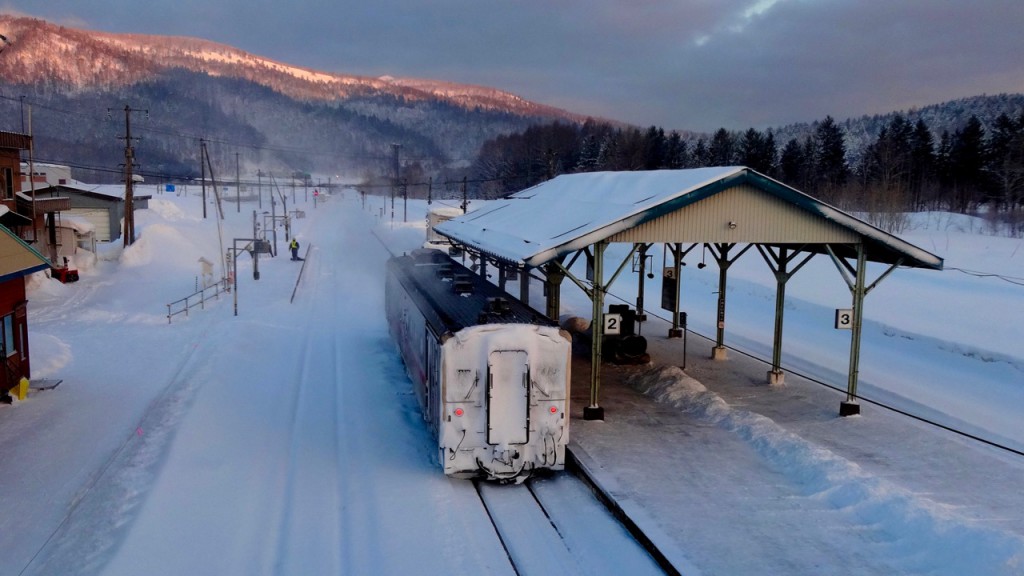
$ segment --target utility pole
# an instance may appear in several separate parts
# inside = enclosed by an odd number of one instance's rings
[[[239,154],[240,153],[236,152],[236,212],[240,214],[240,179],[239,158]]]
[[[149,109],[134,109],[126,104],[124,108],[126,133],[124,137],[125,143],[125,164],[124,175],[125,179],[124,218],[124,247],[132,245],[135,241],[134,216],[133,189],[133,174],[134,152],[131,135],[130,120],[131,112],[145,112],[148,118]],[[112,111],[109,107],[108,114]]]
[[[217,183],[212,165],[205,144],[203,149],[206,165],[210,172],[211,186],[217,205],[217,213],[220,220],[224,220],[224,213],[220,195],[217,189]]]
[[[277,220],[276,211],[276,201],[273,188],[274,183],[272,173],[271,175],[272,185],[270,192],[271,209],[272,233],[274,250],[273,253],[275,257],[278,251],[277,246],[277,229],[276,224]]]
[[[257,172],[258,180],[258,197],[259,209],[262,210],[262,184],[261,182],[262,172],[259,168]]]
[[[391,189],[391,220],[394,221],[394,203],[396,192],[400,179],[400,151],[403,145],[396,143],[391,144],[393,155],[392,163],[393,173],[393,181]]]
[[[201,138],[200,141],[200,150],[201,172],[202,195],[203,213],[203,218],[207,219],[207,208],[206,185],[206,147],[205,140]]]
[[[467,182],[467,177],[464,176],[462,184],[462,204],[461,208],[462,208],[464,215],[468,209]]]
[[[36,216],[36,202],[34,176],[34,139],[32,127],[32,110],[30,104],[29,111],[28,133],[29,135],[29,179],[32,202],[32,243],[35,244],[38,240],[37,235]],[[56,262],[56,253],[51,261]]]

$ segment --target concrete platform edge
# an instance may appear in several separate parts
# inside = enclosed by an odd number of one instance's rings
[[[599,474],[601,468],[577,442],[570,441],[566,451],[568,468],[590,486],[594,493],[602,502],[647,551],[667,574],[676,575],[698,576],[700,572],[686,557],[643,508],[624,495],[614,479],[608,474]]]

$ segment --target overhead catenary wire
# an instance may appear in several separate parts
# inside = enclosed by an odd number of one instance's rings
[[[198,134],[157,127],[136,125],[135,131],[172,136],[195,141],[203,141],[231,147],[262,151],[291,152],[309,155],[328,155],[334,158],[343,158],[355,160],[374,160],[384,162],[392,161],[394,156],[385,154],[376,155],[370,154],[336,154],[300,147],[244,143],[221,138],[211,138]],[[0,92],[0,99],[68,115],[95,119],[90,115],[45,104],[19,96],[15,97]],[[949,270],[980,278],[993,278],[1018,286],[1024,286],[1024,278],[1015,277],[1002,274],[971,270],[947,266],[944,270]],[[505,183],[526,178],[526,175],[508,175],[499,177],[444,181],[444,185],[448,187],[461,184],[472,184]],[[95,166],[58,160],[39,158],[38,163],[60,164],[79,169],[103,173],[121,174],[124,170],[99,166]],[[136,173],[143,176],[171,180],[177,180],[191,177],[178,174],[172,174],[139,169]],[[358,185],[358,189],[369,190],[375,189],[386,190],[395,186],[389,183],[364,183]],[[404,183],[408,187],[427,187],[432,185],[432,181]],[[256,183],[246,179],[242,184],[250,185]]]
[[[1020,456],[1024,456],[1024,451],[1019,450],[917,415],[855,393],[852,397],[941,429]],[[970,270],[946,266],[945,270],[954,271],[980,278],[994,278],[1018,286],[1024,286],[1024,279],[1001,274]],[[470,180],[448,181],[445,185],[461,184],[465,182],[474,184],[500,182],[521,178],[522,176],[495,178],[483,178]],[[787,368],[788,371],[811,382],[848,395],[848,391],[794,370]],[[64,163],[72,167],[115,173],[119,174],[120,170],[76,164]],[[356,185],[360,189],[389,189],[394,185],[385,183]],[[726,347],[755,360],[768,364],[769,362],[750,353],[727,345]],[[163,177],[171,179],[179,177],[173,175],[154,173],[147,173],[140,171],[140,173],[156,177]],[[430,182],[407,183],[408,186],[430,186]],[[704,338],[708,337],[688,328],[687,331]],[[609,296],[626,303],[627,301],[609,292]],[[13,98],[0,94],[0,99],[21,100]],[[39,160],[45,163],[58,163],[52,160]],[[387,156],[381,156],[376,159],[389,160]],[[656,314],[648,312],[653,316],[668,321]]]

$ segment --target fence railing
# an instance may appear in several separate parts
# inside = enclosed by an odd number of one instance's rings
[[[206,301],[212,299],[218,299],[221,293],[230,291],[230,285],[227,278],[223,278],[215,283],[183,298],[167,304],[167,313],[168,323],[171,323],[173,316],[183,314],[187,317],[190,309],[197,307],[204,310]]]

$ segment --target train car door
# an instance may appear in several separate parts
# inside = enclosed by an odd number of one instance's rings
[[[529,417],[529,369],[527,352],[519,350],[499,350],[490,353],[488,364],[487,395],[487,442],[492,445],[516,445],[528,443]]]

